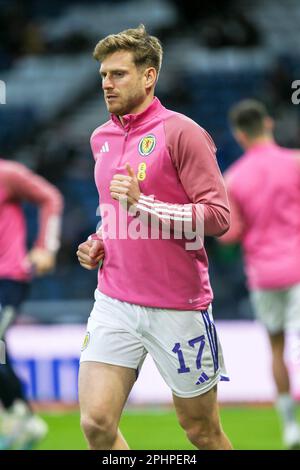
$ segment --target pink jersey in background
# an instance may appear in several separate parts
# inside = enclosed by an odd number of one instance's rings
[[[27,200],[39,206],[39,229],[35,246],[47,249],[53,252],[57,251],[59,247],[59,239],[61,215],[63,203],[60,193],[50,184],[45,180],[30,171],[24,166],[18,163],[0,159],[0,277],[1,279],[22,280],[27,280],[30,276],[30,266],[25,262],[26,250],[26,225],[23,211],[21,203]]]
[[[231,228],[220,240],[226,243],[241,242],[244,253],[247,279],[251,289],[273,289],[284,288],[300,282],[300,159],[294,150],[282,148],[272,142],[253,146],[236,162],[232,166],[225,174],[231,209]]]

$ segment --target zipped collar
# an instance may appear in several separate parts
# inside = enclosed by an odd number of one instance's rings
[[[151,103],[143,112],[135,114],[129,114],[122,116],[124,124],[123,126],[117,115],[111,113],[111,118],[113,122],[127,132],[131,128],[138,127],[151,119],[158,114],[161,110],[165,109],[156,96]]]

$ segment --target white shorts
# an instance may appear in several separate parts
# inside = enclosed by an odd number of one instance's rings
[[[277,290],[253,290],[250,294],[250,296],[256,317],[264,324],[270,334],[274,334],[286,331],[300,331],[300,284],[297,284],[289,288]]]
[[[210,307],[209,311],[185,311],[151,308],[132,304],[111,298],[96,290],[94,306],[88,321],[87,331],[83,344],[80,362],[93,361],[122,366],[139,370],[148,352],[152,357],[162,377],[175,395],[184,398],[198,396],[208,391],[217,384],[218,380],[229,380],[224,367],[222,351],[217,335]]]

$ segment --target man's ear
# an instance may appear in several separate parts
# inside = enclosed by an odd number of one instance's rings
[[[237,129],[233,129],[233,133],[234,137],[238,143],[242,148],[245,148],[247,144],[248,138],[247,134],[241,130],[236,128]]]
[[[274,120],[269,116],[268,116],[264,118],[264,127],[267,132],[271,132],[272,133],[274,129],[274,124],[275,126]]]
[[[144,73],[145,73],[145,84],[146,88],[150,88],[154,86],[156,82],[157,78],[157,73],[155,68],[153,67],[149,67],[151,68],[147,68]]]

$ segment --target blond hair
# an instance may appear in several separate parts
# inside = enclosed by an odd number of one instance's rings
[[[154,67],[159,75],[162,61],[163,51],[160,41],[155,37],[148,34],[143,24],[134,29],[128,29],[117,34],[112,34],[99,41],[95,47],[93,57],[97,60],[101,62],[109,55],[120,50],[131,51],[133,55],[133,59],[136,66],[144,68],[150,67]]]

